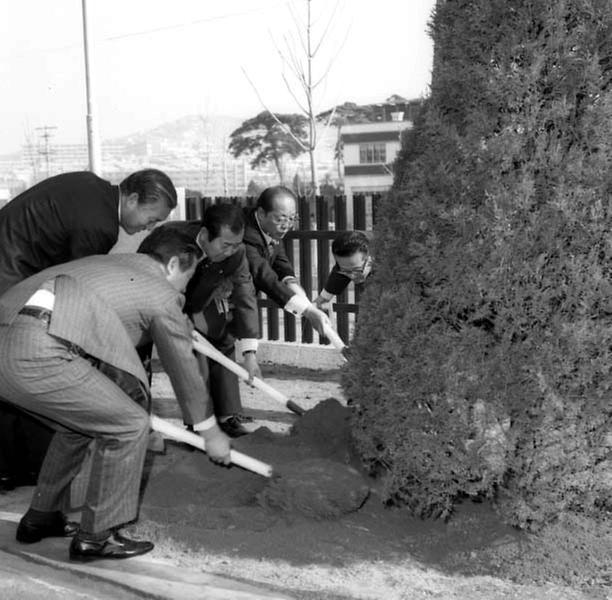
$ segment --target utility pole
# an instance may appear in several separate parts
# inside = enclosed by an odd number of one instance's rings
[[[38,153],[44,156],[46,168],[46,177],[49,178],[50,174],[50,158],[52,151],[50,145],[50,139],[53,135],[52,131],[58,128],[55,126],[43,126],[35,128],[36,130],[42,132],[38,135],[43,139],[43,147],[38,149]]]
[[[222,156],[222,172],[224,196],[228,197],[227,167],[226,161],[227,151],[224,149],[227,148],[227,140],[225,136],[223,139],[223,148],[224,148]]]
[[[86,116],[88,145],[89,165],[90,171],[99,175],[101,174],[101,153],[94,108],[93,79],[91,73],[90,60],[89,37],[87,15],[87,0],[82,0],[83,32],[86,85],[87,110],[87,118]]]

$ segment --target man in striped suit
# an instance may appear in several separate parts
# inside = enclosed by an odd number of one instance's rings
[[[152,227],[160,221],[165,220],[177,203],[175,186],[165,173],[155,169],[144,169],[131,174],[117,186],[89,172],[63,173],[40,182],[17,196],[0,210],[0,295],[13,285],[46,268],[90,255],[108,253],[118,240],[120,228],[130,235]],[[0,491],[12,489],[19,485],[29,485],[35,480],[52,433],[50,429],[10,405],[0,402]]]
[[[218,427],[207,390],[192,350],[191,327],[182,310],[184,300],[181,293],[194,271],[201,252],[191,238],[170,229],[152,233],[142,245],[138,254],[92,256],[46,269],[9,289],[0,299],[0,388],[7,401],[49,422],[56,431],[45,458],[29,510],[19,523],[16,539],[27,544],[51,536],[75,535],[69,548],[72,560],[91,560],[99,558],[123,558],[148,552],[154,547],[150,542],[132,540],[118,533],[118,528],[137,517],[139,487],[148,440],[149,422],[148,412],[91,363],[101,361],[136,381],[148,393],[148,380],[135,347],[152,339],[172,383],[185,421],[204,437],[209,458],[217,462],[229,464],[229,439]],[[93,459],[79,531],[63,517],[69,506],[71,482],[78,473],[91,443]]]

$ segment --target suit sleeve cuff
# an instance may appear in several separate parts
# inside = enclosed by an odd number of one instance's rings
[[[236,349],[239,354],[243,354],[247,352],[252,351],[256,352],[258,348],[258,340],[255,338],[244,338],[242,339],[236,340]]]
[[[295,276],[289,275],[280,280],[285,284],[296,284],[300,285],[298,280]]]
[[[326,302],[330,300],[334,297],[334,294],[331,293],[325,289],[324,289],[320,292],[319,296]]]
[[[305,310],[309,308],[312,304],[306,297],[296,294],[288,300],[283,309],[298,316],[301,316]]]
[[[194,424],[193,427],[194,431],[200,432],[201,431],[205,431],[214,427],[217,423],[216,417],[213,415],[207,419],[198,423]]]

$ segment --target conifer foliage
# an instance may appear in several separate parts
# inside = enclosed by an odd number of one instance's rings
[[[362,301],[351,357],[343,378],[345,390],[356,406],[352,422],[355,443],[365,465],[383,478],[387,502],[410,507],[416,515],[448,517],[459,498],[494,497],[509,523],[536,530],[563,511],[601,516],[612,508],[612,161],[612,14],[608,0],[447,0],[439,2],[430,25],[435,50],[431,94],[413,129],[406,136],[396,166],[394,191],[379,209],[375,245],[377,269]]]

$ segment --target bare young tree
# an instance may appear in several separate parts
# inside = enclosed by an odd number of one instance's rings
[[[315,64],[325,42],[329,40],[332,26],[340,4],[340,0],[335,2],[323,27],[316,27],[316,23],[323,17],[313,18],[312,9],[312,0],[303,0],[305,7],[305,15],[301,19],[292,6],[288,5],[294,25],[294,31],[284,33],[281,46],[271,37],[281,61],[282,69],[282,78],[288,91],[298,107],[300,112],[307,120],[308,134],[306,140],[299,139],[291,133],[288,127],[280,122],[262,99],[261,95],[243,68],[245,75],[266,110],[309,156],[310,162],[310,176],[311,180],[310,193],[314,195],[318,194],[319,188],[317,174],[315,153],[318,142],[317,127],[316,94],[326,79],[348,35],[348,28],[342,41],[332,53],[325,67],[321,70],[319,75],[315,75]],[[321,34],[315,34],[315,27]],[[329,122],[334,118],[332,113]]]

